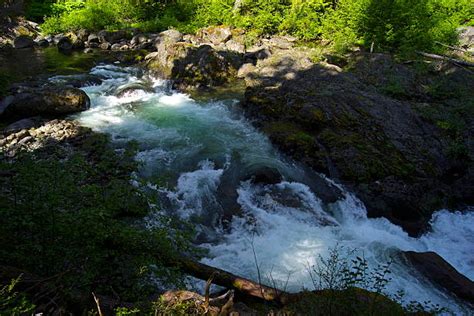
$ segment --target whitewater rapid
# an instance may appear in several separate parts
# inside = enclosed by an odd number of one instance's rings
[[[137,69],[108,65],[92,68],[91,74],[102,78],[102,84],[82,88],[91,98],[91,109],[77,116],[79,121],[97,131],[109,133],[118,147],[130,141],[137,141],[139,149],[136,159],[142,163],[138,177],[147,181],[150,187],[155,189],[161,202],[161,210],[193,223],[202,236],[200,245],[210,252],[203,262],[243,276],[257,280],[256,258],[265,280],[273,279],[278,285],[287,283],[287,290],[314,289],[307,268],[317,263],[319,256],[327,256],[329,249],[337,246],[346,249],[354,249],[358,255],[363,255],[372,267],[387,263],[400,251],[435,251],[467,277],[474,281],[474,212],[451,212],[444,210],[435,213],[431,221],[432,230],[419,238],[411,238],[399,227],[384,219],[368,219],[364,205],[353,195],[335,183],[343,192],[344,198],[332,204],[325,204],[303,183],[293,181],[285,175],[302,174],[302,168],[280,154],[263,134],[259,133],[236,109],[236,100],[220,100],[197,102],[186,95],[172,90],[166,81],[148,77]],[[248,180],[237,184],[238,201],[243,213],[233,217],[227,229],[222,227],[219,214],[218,189],[226,171],[233,166],[236,152],[244,165],[261,165],[276,168],[285,176],[282,182],[270,185],[254,184]],[[472,312],[438,289],[396,259],[392,265],[391,281],[387,289],[390,294],[405,291],[405,301],[427,301],[448,307],[456,314],[468,314]],[[132,84],[140,84],[148,89],[131,90],[118,97],[117,92]],[[154,226],[153,216],[149,216],[147,225]]]

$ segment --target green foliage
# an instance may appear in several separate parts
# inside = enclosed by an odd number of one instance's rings
[[[10,77],[8,74],[1,72],[0,73],[0,98],[6,94],[8,87],[10,83]]]
[[[52,14],[53,12],[53,7],[55,3],[55,0],[29,0],[26,9],[25,16],[29,19],[33,21],[39,22],[43,22],[43,18]]]
[[[416,313],[434,315],[449,312],[447,309],[429,302],[422,303],[413,301],[402,307],[405,295],[402,291],[393,296],[386,293],[387,286],[391,280],[391,262],[374,267],[370,267],[368,261],[362,256],[355,256],[355,250],[344,251],[342,245],[329,249],[329,254],[327,258],[320,256],[316,264],[308,268],[309,274],[318,295],[310,294],[302,298],[303,306],[314,307],[313,315],[339,315],[343,314],[354,315],[373,315],[377,314],[396,315],[406,315],[410,313]]]
[[[192,32],[201,27],[224,24],[246,29],[254,36],[280,33],[293,35],[305,41],[323,38],[330,41],[337,52],[343,52],[355,45],[373,46],[378,50],[386,50],[408,54],[418,50],[441,51],[443,46],[434,44],[438,41],[447,44],[455,44],[457,39],[456,28],[463,24],[472,23],[474,14],[474,6],[470,0],[377,0],[243,0],[239,8],[234,7],[235,0],[177,0],[173,1],[97,0],[60,0],[39,11],[50,13],[42,27],[46,33],[62,32],[73,29],[86,28],[91,30],[123,28],[133,26],[149,31],[156,31],[174,27],[186,32]]]
[[[160,297],[157,301],[153,303],[152,310],[154,311],[153,315],[162,315],[183,316],[204,315],[207,313],[201,307],[195,304],[195,301],[191,300],[185,301],[179,301],[172,303],[174,304],[169,304],[164,301],[163,297]]]
[[[443,48],[436,45],[436,41],[442,42],[446,44],[455,44],[457,37],[456,28],[471,19],[474,14],[472,2],[468,0],[424,0],[420,1],[400,0],[340,0],[336,9],[329,13],[328,17],[324,22],[324,37],[333,41],[336,49],[343,50],[357,43],[361,43],[368,47],[372,45],[379,50],[390,50],[396,52],[412,53],[416,50],[438,51]]]
[[[33,311],[35,307],[32,303],[28,301],[26,297],[20,293],[16,292],[15,288],[22,276],[20,276],[16,279],[14,279],[8,284],[0,287],[0,315],[13,315],[11,316],[23,315]]]
[[[362,256],[354,256],[354,251],[349,251],[346,253],[342,253],[343,247],[336,246],[330,250],[327,259],[320,256],[317,264],[308,269],[311,279],[316,290],[346,290],[353,287],[363,288],[378,293],[382,293],[391,279],[389,276],[391,273],[390,268],[391,262],[379,266],[374,269],[369,268],[367,260]]]
[[[88,297],[93,290],[103,294],[118,295],[125,300],[139,300],[156,291],[154,285],[149,282],[150,278],[158,279],[165,284],[180,284],[180,275],[177,270],[165,268],[161,259],[171,257],[178,251],[190,251],[185,234],[173,229],[172,220],[163,218],[163,228],[147,230],[140,226],[140,221],[149,211],[150,197],[130,184],[129,174],[137,167],[132,159],[133,151],[129,150],[120,155],[110,148],[106,137],[100,135],[88,138],[83,144],[80,152],[65,156],[61,151],[48,151],[46,157],[40,152],[22,154],[12,161],[0,161],[0,170],[9,176],[0,177],[1,186],[0,205],[0,263],[18,268],[43,277],[64,274],[60,281],[65,295],[80,293]]]

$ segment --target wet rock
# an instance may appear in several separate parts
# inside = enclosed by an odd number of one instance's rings
[[[74,88],[69,88],[47,87],[48,88],[29,89],[10,97],[4,106],[3,116],[20,117],[26,117],[34,115],[62,115],[74,113],[86,110],[90,107],[90,101],[88,96],[81,90]]]
[[[241,177],[241,181],[245,181],[250,180],[256,184],[276,184],[282,182],[283,178],[278,169],[265,166],[261,166],[263,167],[258,167],[253,170],[248,170],[247,172],[248,174]]]
[[[34,42],[32,38],[28,36],[19,36],[15,38],[13,42],[13,47],[17,49],[29,48],[33,47],[35,43]]]
[[[136,91],[143,91],[151,93],[155,91],[150,87],[147,86],[143,83],[130,83],[119,87],[116,92],[117,97],[122,97],[127,94]]]
[[[64,36],[58,41],[57,46],[59,51],[69,51],[73,49],[73,44],[70,38],[65,36]]]
[[[111,50],[116,51],[120,50],[121,46],[121,44],[114,44],[111,46]]]
[[[136,35],[131,39],[130,44],[133,47],[138,46],[138,45],[146,43],[149,39],[145,34],[140,34]]]
[[[93,47],[89,45],[93,44],[97,44],[97,47],[100,43],[100,40],[98,35],[94,33],[90,33],[92,34],[88,35],[87,42],[90,48],[91,47]]]
[[[403,252],[403,255],[410,265],[411,265],[422,274],[431,282],[439,287],[443,288],[449,292],[454,294],[458,297],[474,305],[474,282],[460,273],[452,266],[440,256],[434,252],[429,252],[419,253],[411,251]]]
[[[38,45],[40,47],[45,48],[43,47],[47,47],[49,46],[49,42],[45,39],[38,39],[40,40],[36,41],[36,45]]]
[[[85,48],[83,52],[86,54],[90,54],[94,52],[95,51],[91,48]]]

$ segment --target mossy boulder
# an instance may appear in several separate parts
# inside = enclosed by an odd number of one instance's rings
[[[10,117],[28,117],[38,115],[60,116],[87,110],[90,106],[90,99],[84,91],[76,88],[48,87],[43,88],[28,88],[16,94],[5,97],[0,103],[0,115]]]
[[[217,51],[210,46],[206,45],[197,46],[190,43],[181,41],[182,37],[173,32],[172,34],[161,34],[156,44],[157,52],[149,54],[146,58],[146,64],[148,69],[162,77],[173,80],[175,87],[185,90],[206,89],[224,85],[235,79],[239,68],[242,64],[243,59],[239,54],[227,52]]]
[[[346,71],[336,66],[323,63],[316,64],[311,61],[311,51],[292,49],[275,53],[269,58],[258,61],[255,69],[245,77],[247,88],[243,105],[248,116],[255,118],[257,123],[281,149],[315,169],[337,180],[356,192],[366,205],[370,216],[378,217],[383,216],[400,225],[413,236],[420,233],[434,211],[443,207],[458,207],[472,202],[472,196],[466,188],[472,188],[472,154],[467,148],[463,160],[453,159],[449,152],[453,141],[435,122],[428,120],[417,108],[418,104],[403,98],[396,98],[382,91],[376,84],[386,85],[377,76],[367,77],[360,71]],[[396,68],[396,76],[410,71],[401,66]],[[469,132],[464,129],[457,139],[469,139]],[[403,75],[409,83],[415,75]],[[472,123],[472,115],[466,114],[464,119]],[[386,75],[389,71],[388,66],[382,69]],[[357,61],[365,66],[371,62]]]

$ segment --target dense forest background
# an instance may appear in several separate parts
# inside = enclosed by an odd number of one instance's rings
[[[440,51],[443,47],[435,43],[454,44],[457,38],[456,29],[461,25],[473,25],[474,5],[470,0],[275,0],[77,0],[29,0],[27,8],[27,17],[38,22],[43,22],[43,31],[47,33],[55,33],[84,28],[91,30],[108,29],[116,29],[132,27],[148,31],[158,31],[172,27],[184,32],[192,32],[204,26],[223,24],[246,29],[256,37],[269,34],[288,34],[305,41],[322,40],[330,42],[334,49],[341,52],[356,44],[387,51],[409,53],[419,50]]]

